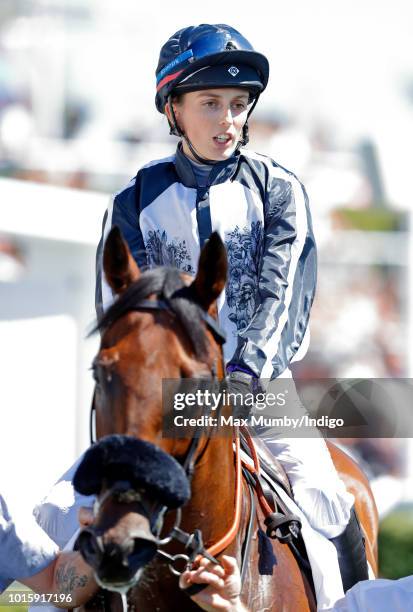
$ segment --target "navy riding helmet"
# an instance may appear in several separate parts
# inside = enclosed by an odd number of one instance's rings
[[[251,101],[255,101],[248,113],[249,117],[258,100],[259,96],[267,86],[269,74],[269,63],[265,56],[255,51],[249,42],[236,29],[224,24],[202,24],[198,26],[192,26],[179,30],[162,47],[156,72],[156,95],[155,102],[158,111],[164,115],[166,103],[171,101],[171,95],[211,88],[232,87],[248,89]],[[199,157],[193,149],[191,144],[178,127],[171,105],[174,123],[171,127],[171,133],[185,137],[195,157],[203,163],[214,163],[213,161]],[[248,129],[245,123],[242,144],[248,143]]]
[[[269,63],[265,56],[255,51],[249,42],[236,29],[224,24],[202,24],[198,26],[192,26],[179,30],[162,47],[156,72],[156,106],[159,112],[163,114],[170,93],[194,91],[204,88],[223,87],[239,87],[247,89],[254,97],[266,88],[269,74]]]

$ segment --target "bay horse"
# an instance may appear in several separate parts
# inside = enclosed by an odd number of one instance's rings
[[[252,532],[242,587],[242,598],[248,609],[255,611],[303,612],[316,609],[316,603],[307,574],[299,565],[290,548],[276,539],[264,541],[275,560],[271,572],[262,572],[263,543],[261,527],[263,518],[261,508],[250,496],[250,490],[234,460],[233,439],[223,436],[201,436],[194,447],[194,439],[163,437],[162,379],[223,379],[224,373],[220,331],[213,319],[216,309],[215,303],[226,283],[227,265],[225,248],[217,233],[212,235],[202,250],[195,279],[168,267],[140,271],[117,227],[111,230],[105,243],[103,265],[107,281],[118,298],[97,325],[102,335],[100,349],[93,363],[96,386],[94,400],[96,415],[96,435],[98,439],[113,434],[124,434],[154,445],[183,464],[192,452],[191,497],[182,510],[180,528],[190,535],[201,529],[204,544],[216,558],[222,553],[234,556],[240,564],[248,529]],[[199,609],[178,586],[178,580],[161,557],[149,554],[155,547],[149,519],[152,506],[139,521],[139,541],[146,563],[140,570],[139,580],[128,592],[129,609],[145,612],[195,611]],[[364,531],[367,556],[372,569],[377,572],[377,512],[368,482],[358,467],[346,454],[330,444],[329,448],[335,464],[347,487],[355,496],[357,513]],[[123,525],[121,538],[116,523],[121,514],[105,491],[105,503],[99,503],[94,526],[108,546],[123,538],[128,539]],[[130,513],[144,514],[130,499],[131,504],[123,504],[130,522]],[[170,555],[183,553],[183,545],[173,541],[167,549]],[[175,524],[175,513],[167,513],[164,527],[167,533]],[[116,594],[111,594],[110,610],[117,610]],[[90,553],[89,561],[93,567],[95,558]],[[131,551],[129,539],[124,550]],[[121,563],[128,563],[126,552]],[[238,516],[234,518],[238,497]]]

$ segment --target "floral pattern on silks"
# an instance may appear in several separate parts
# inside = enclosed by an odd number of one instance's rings
[[[251,226],[240,229],[237,225],[234,230],[226,234],[226,244],[229,268],[229,277],[226,289],[226,299],[230,313],[229,318],[236,326],[235,336],[248,325],[255,311],[259,272],[259,267],[262,255],[263,243],[263,229],[261,221],[251,222]]]
[[[192,264],[185,240],[180,240],[174,239],[168,242],[168,237],[166,231],[154,230],[148,232],[146,243],[146,248],[149,264],[152,266],[168,266],[175,267],[190,274],[195,274],[195,270]]]

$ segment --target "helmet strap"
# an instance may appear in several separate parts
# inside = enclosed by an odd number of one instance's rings
[[[247,119],[243,127],[242,137],[239,142],[236,149],[237,151],[240,147],[248,145],[249,140],[249,133],[248,120],[252,113],[259,99],[260,95],[261,94],[257,94],[251,107],[249,111],[248,112]]]
[[[183,133],[183,137],[189,148],[192,154],[199,163],[209,165],[214,165],[218,163],[218,160],[213,160],[200,156],[195,149],[192,144],[188,137],[184,134]]]
[[[192,154],[196,160],[200,163],[210,165],[218,164],[217,160],[213,160],[200,156],[195,149],[187,136],[178,125],[173,106],[172,101],[172,94],[169,94],[168,99],[168,103],[170,110],[173,124],[170,127],[170,134],[178,136],[183,138],[187,144]]]

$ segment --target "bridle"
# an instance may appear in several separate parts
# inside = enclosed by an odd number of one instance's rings
[[[233,427],[233,441],[235,449],[235,507],[231,526],[221,539],[206,549],[203,543],[201,529],[195,529],[191,534],[181,530],[182,508],[177,508],[174,524],[168,535],[161,537],[165,514],[169,511],[168,507],[159,503],[156,508],[155,514],[149,511],[144,499],[144,491],[137,491],[123,483],[119,492],[119,481],[104,494],[104,501],[112,494],[126,501],[138,503],[142,514],[147,518],[156,541],[156,554],[167,562],[170,570],[174,575],[179,576],[202,555],[214,563],[219,564],[216,556],[225,550],[235,539],[239,533],[241,521],[242,495],[242,475],[247,482],[250,501],[250,509],[246,532],[241,554],[241,580],[245,577],[248,555],[252,539],[256,506],[253,489],[257,491],[259,504],[264,513],[268,536],[289,544],[294,554],[301,558],[300,554],[295,547],[292,538],[296,538],[300,525],[299,519],[289,513],[286,507],[282,507],[283,514],[279,513],[272,493],[268,498],[260,473],[260,461],[256,453],[249,432],[243,428],[242,436],[244,448],[249,447],[253,461],[252,467],[241,460],[240,441],[240,434],[237,427]],[[197,462],[203,455],[211,438],[207,438],[204,448],[200,449],[201,431],[202,427],[197,425],[182,466],[190,484],[194,473]],[[129,310],[139,311],[166,311],[175,314],[167,299],[146,299],[140,301]],[[225,333],[216,321],[206,311],[200,310],[200,316],[218,344],[222,346],[226,339]],[[185,553],[171,555],[162,548],[174,540],[184,545]],[[206,588],[206,584],[194,584],[185,590],[190,596]],[[210,381],[220,385],[217,375],[216,363],[210,367]],[[91,443],[93,443],[93,416],[95,409],[93,400],[91,415]],[[131,579],[130,586],[136,581],[137,574]],[[181,570],[177,568],[177,564],[184,564]],[[218,415],[222,408],[222,403],[218,408]],[[207,410],[204,405],[203,414]]]
[[[142,503],[142,494],[124,486],[120,492],[118,483],[106,491],[103,498],[95,504],[94,510],[95,516],[101,506],[110,496],[120,497],[124,500],[138,502],[143,514],[148,518],[152,532],[157,541],[157,554],[168,562],[169,569],[173,574],[178,576],[201,555],[215,563],[219,563],[215,556],[224,550],[235,538],[238,533],[241,517],[241,503],[242,499],[241,482],[242,476],[239,437],[237,431],[234,431],[234,441],[236,448],[236,495],[234,516],[231,527],[223,537],[208,549],[204,547],[201,530],[196,528],[191,535],[180,528],[182,513],[180,507],[176,511],[176,516],[173,527],[167,536],[161,538],[161,533],[165,516],[169,509],[165,506],[159,505],[156,511],[156,518],[148,516],[148,511]],[[204,448],[200,450],[201,432],[201,426],[197,426],[183,462],[183,468],[190,483],[195,471],[197,460],[205,453],[208,439]],[[175,315],[173,310],[166,299],[140,300],[130,311],[166,311]],[[216,320],[201,308],[199,313],[207,328],[212,334],[216,342],[221,346],[226,342],[226,336]],[[172,555],[161,549],[172,541],[177,541],[184,545],[185,554]],[[96,415],[95,396],[92,402],[90,421],[90,439],[92,445],[95,441],[94,424]],[[216,363],[210,369],[210,381],[219,385]],[[192,585],[191,594],[199,591],[207,585]],[[184,565],[181,571],[177,567],[177,563]],[[218,415],[222,407],[222,403],[216,411]],[[203,413],[209,408],[204,406]]]

